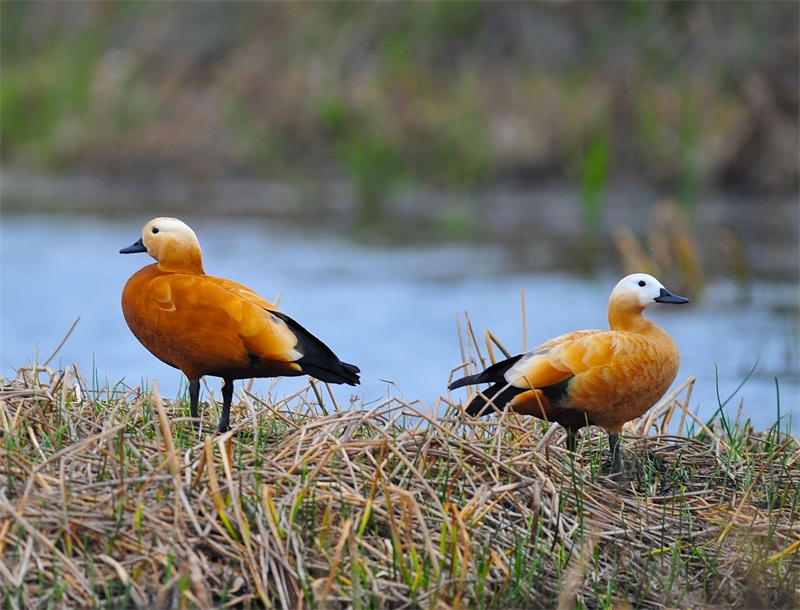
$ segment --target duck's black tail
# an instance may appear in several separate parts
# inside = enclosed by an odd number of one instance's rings
[[[508,403],[516,396],[526,390],[513,386],[509,386],[507,382],[503,382],[492,385],[477,394],[466,407],[465,412],[469,415],[478,417],[492,414],[497,410],[503,410]]]
[[[466,376],[453,382],[449,386],[450,390],[469,385],[484,383],[491,383],[492,385],[475,396],[466,407],[466,413],[473,416],[487,415],[494,412],[489,403],[497,409],[503,409],[508,402],[515,396],[525,390],[509,385],[505,378],[505,373],[523,356],[521,354],[490,366],[479,374]]]
[[[360,378],[358,374],[360,371],[359,367],[351,364],[339,361],[333,366],[321,367],[306,361],[305,356],[297,362],[302,366],[303,372],[324,382],[342,384],[346,384],[354,386],[360,384]]]
[[[300,365],[303,372],[324,382],[331,383],[354,385],[360,384],[360,369],[355,365],[343,362],[336,356],[330,348],[294,320],[281,312],[271,310],[270,313],[283,320],[298,338],[297,349],[304,355],[295,362]]]

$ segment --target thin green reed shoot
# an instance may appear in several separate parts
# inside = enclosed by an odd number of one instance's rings
[[[258,434],[247,417],[230,439],[233,471],[222,478],[223,448],[215,441],[211,460],[182,416],[183,400],[164,401],[180,454],[180,477],[165,472],[165,442],[155,425],[146,392],[110,389],[61,407],[60,380],[19,376],[0,385],[0,560],[0,590],[12,606],[89,604],[98,607],[159,603],[160,598],[191,606],[197,598],[217,604],[291,605],[301,598],[310,608],[334,601],[350,607],[431,607],[439,603],[469,607],[551,607],[568,598],[573,607],[747,605],[798,606],[796,570],[800,547],[792,535],[800,513],[800,444],[783,430],[785,405],[779,401],[779,423],[769,431],[754,434],[747,421],[731,418],[689,438],[653,435],[653,425],[634,421],[625,435],[647,437],[626,445],[626,477],[620,482],[609,478],[607,437],[595,429],[585,429],[576,453],[564,449],[564,432],[521,417],[466,424],[457,411],[436,417],[400,399],[383,407],[322,413],[309,390],[289,400],[260,399],[233,407],[255,411]],[[244,518],[251,552],[225,526]],[[96,559],[102,555],[115,559],[119,566]],[[201,562],[202,578],[191,576]],[[423,416],[431,425],[416,425]]]

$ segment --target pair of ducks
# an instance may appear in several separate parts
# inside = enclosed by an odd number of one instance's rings
[[[204,374],[223,378],[223,401],[219,431],[228,431],[234,379],[308,375],[329,383],[358,385],[360,368],[340,360],[322,341],[249,288],[227,279],[204,274],[200,244],[193,230],[179,219],[162,217],[147,223],[138,242],[119,251],[124,254],[146,252],[157,261],[133,274],[122,292],[122,309],[128,326],[140,342],[158,359],[180,370],[188,377],[191,415],[197,419],[200,379]],[[560,423],[567,430],[567,448],[575,450],[577,430],[592,424],[607,430],[615,473],[623,471],[618,437],[624,423],[641,415],[661,398],[676,378],[680,356],[674,341],[662,328],[641,314],[654,303],[688,303],[688,299],[672,294],[651,275],[636,273],[623,278],[611,293],[608,310],[610,331],[594,330],[576,331],[559,336],[529,351],[493,365],[477,375],[466,376],[450,384],[450,389],[489,382],[489,388],[478,393],[465,408],[468,414],[479,417],[507,407],[518,413]]]

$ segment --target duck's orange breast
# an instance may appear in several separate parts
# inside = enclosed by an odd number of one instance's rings
[[[202,275],[163,272],[154,264],[141,269],[129,279],[122,293],[122,306],[125,319],[132,332],[149,351],[166,363],[182,370],[191,380],[208,374],[230,378],[243,378],[264,375],[300,375],[299,366],[292,363],[302,355],[295,349],[298,339],[282,319],[272,314],[269,309],[278,310],[248,288],[229,280]]]

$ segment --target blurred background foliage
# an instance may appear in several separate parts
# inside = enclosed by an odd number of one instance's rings
[[[207,176],[242,173],[267,177],[344,175],[354,180],[367,200],[399,180],[467,190],[498,180],[530,181],[552,176],[594,182],[606,175],[634,174],[675,190],[682,200],[691,200],[699,185],[775,190],[796,188],[798,103],[798,7],[796,3],[615,2],[607,3],[267,3],[9,2],[2,5],[2,160],[49,169],[157,170],[167,166]]]
[[[533,189],[552,182],[573,185],[579,204],[578,221],[591,242],[603,220],[608,188],[642,184],[658,197],[670,197],[689,218],[700,194],[710,189],[750,196],[762,203],[796,194],[798,186],[798,3],[743,2],[455,2],[397,3],[307,2],[161,3],[103,2],[2,2],[2,72],[0,76],[0,132],[3,166],[43,172],[124,175],[149,184],[175,174],[194,185],[189,196],[200,206],[204,199],[195,187],[234,177],[301,184],[346,183],[360,224],[391,220],[404,206],[441,208],[435,231],[458,235],[474,235],[495,199],[481,195],[496,188]],[[412,190],[459,195],[440,205],[434,197],[405,197]]]

